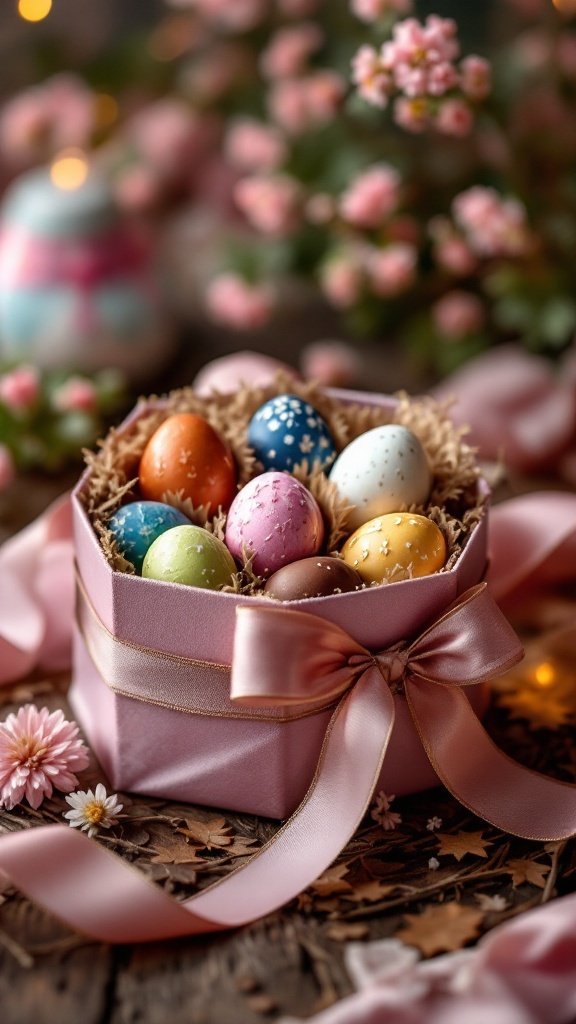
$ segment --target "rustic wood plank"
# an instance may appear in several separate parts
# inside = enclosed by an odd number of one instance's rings
[[[76,935],[40,908],[21,898],[5,902],[0,922],[0,1019],[3,1024],[80,1024],[103,1024],[107,1018],[107,1008],[113,976],[113,954],[110,947],[93,943]]]
[[[304,1017],[350,992],[351,986],[341,964],[340,950],[333,953],[326,950],[318,922],[310,920],[305,923],[275,915],[265,921],[231,935],[138,947],[133,950],[128,963],[118,976],[115,1007],[109,1024],[130,1024],[144,1021],[149,1024],[191,1024],[259,1024],[287,1013]]]

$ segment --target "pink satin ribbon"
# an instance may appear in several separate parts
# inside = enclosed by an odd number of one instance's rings
[[[451,417],[457,424],[469,427],[467,442],[478,447],[482,458],[504,460],[506,465],[523,471],[548,470],[576,439],[576,351],[574,347],[555,372],[548,360],[528,353],[519,346],[510,344],[496,348],[468,362],[440,384],[433,393],[440,400],[457,399],[450,411]]]
[[[352,944],[345,950],[345,962],[357,992],[308,1020],[308,1024],[473,1024],[572,1024],[576,1018],[576,898],[574,894],[521,915],[497,927],[479,941],[475,948],[421,961],[416,950],[394,939]],[[295,1020],[284,1018],[281,1024],[296,1024]]]
[[[470,591],[413,643],[385,652],[369,653],[334,625],[304,613],[252,604],[239,611],[233,671],[233,698],[251,703],[302,700],[301,679],[313,683],[315,693],[343,694],[330,723],[316,776],[301,806],[270,843],[234,874],[184,903],[178,905],[126,863],[63,824],[42,827],[42,842],[33,828],[1,837],[0,867],[22,890],[79,930],[109,942],[145,941],[232,927],[255,920],[290,900],[324,870],[353,834],[368,805],[380,770],[393,724],[394,706],[391,689],[403,682],[410,708],[426,749],[441,779],[464,803],[500,827],[530,838],[553,839],[576,832],[576,788],[531,773],[507,759],[491,742],[474,715],[460,687],[499,672],[519,658],[518,642],[485,587]],[[568,498],[561,523],[538,542],[541,564],[552,556],[576,529],[576,498]],[[33,663],[33,652],[9,632],[2,639],[14,670]],[[34,556],[40,549],[37,523],[30,534],[31,562],[24,602],[51,603],[47,593],[38,598],[32,585]],[[50,612],[42,606],[35,653],[43,658]],[[62,511],[55,508],[44,521],[43,530],[57,529]],[[0,556],[14,567],[14,547],[24,556],[17,537]],[[532,545],[543,533],[535,527],[529,540]],[[546,519],[546,495],[540,502],[541,517]],[[498,523],[498,507],[490,514]]]

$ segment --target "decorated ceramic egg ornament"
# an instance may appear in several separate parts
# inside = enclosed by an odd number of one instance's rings
[[[143,560],[148,549],[157,538],[167,530],[180,525],[190,525],[190,520],[179,510],[167,504],[153,501],[136,501],[123,506],[112,516],[107,525],[116,540],[120,551],[133,565],[137,574],[141,573]]]
[[[255,573],[266,578],[282,566],[317,553],[320,549],[324,535],[324,525],[321,511],[315,498],[305,486],[289,474],[278,472],[267,472],[252,479],[237,494],[228,513],[225,538],[226,544],[238,562],[242,563],[244,546],[253,553],[252,565]]]
[[[236,570],[235,562],[223,542],[203,528],[191,524],[175,527],[163,533],[149,548],[144,559],[142,570],[143,577],[207,589],[216,590],[232,582],[232,577]]]
[[[62,154],[50,168],[37,169],[20,176],[8,190],[2,207],[0,241],[0,356],[6,360],[26,360],[50,369],[73,369],[88,372],[107,367],[119,368],[134,380],[145,380],[172,355],[173,335],[166,313],[161,310],[147,252],[128,230],[113,203],[108,185],[91,172],[83,155],[74,151]]]
[[[283,394],[272,398],[259,408],[250,421],[248,429],[248,443],[265,470],[289,470],[306,459],[310,468],[317,460],[325,471],[330,466],[336,455],[336,450],[327,424],[317,411],[305,400],[293,394]]]
[[[214,428],[203,418],[191,413],[182,413],[169,416],[152,435],[141,457],[139,469],[139,487],[144,498],[159,501],[168,492],[190,499],[195,507],[204,506],[209,514],[215,514],[220,506],[227,510],[235,494],[237,473],[234,459],[227,445]]]
[[[446,544],[442,533],[437,525],[426,517],[407,513],[392,513],[372,519],[356,530],[346,542],[342,550],[342,556],[346,563],[355,569],[366,584],[393,582],[430,575],[442,568],[446,560]]]
[[[349,519],[349,527],[353,530],[377,516],[400,510],[409,506],[425,504],[430,494],[432,482],[432,476],[427,456],[419,439],[411,430],[401,425],[388,424],[374,428],[358,436],[339,455],[330,472],[329,479],[336,485],[339,497],[354,507]]]

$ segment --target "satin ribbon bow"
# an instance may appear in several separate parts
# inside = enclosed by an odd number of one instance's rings
[[[520,767],[495,747],[477,718],[463,690],[467,686],[477,684],[501,674],[521,659],[523,653],[518,639],[484,583],[469,590],[413,642],[373,654],[334,624],[311,614],[255,604],[238,609],[231,688],[231,699],[251,706],[316,703],[343,694],[366,725],[356,756],[364,772],[371,763],[373,775],[372,788],[366,786],[366,804],[370,799],[394,725],[395,708],[392,692],[401,681],[411,714],[425,750],[439,778],[461,803],[499,828],[525,838],[549,840],[570,836],[576,827],[576,790]],[[360,769],[359,763],[353,765],[355,775]]]
[[[314,778],[299,808],[268,843],[234,873],[180,904],[100,845],[61,824],[44,826],[39,843],[37,830],[23,830],[0,838],[0,867],[17,886],[76,929],[108,942],[147,941],[226,929],[248,923],[276,910],[304,889],[327,868],[355,832],[372,798],[393,728],[396,697],[390,692],[402,682],[406,699],[427,754],[441,779],[463,804],[498,827],[524,837],[545,841],[576,834],[576,788],[533,773],[512,762],[491,743],[462,690],[510,667],[522,657],[519,642],[484,584],[467,592],[413,642],[373,654],[338,627],[314,615],[256,602],[238,609],[232,675],[232,699],[247,704],[321,703],[340,697],[329,723]]]

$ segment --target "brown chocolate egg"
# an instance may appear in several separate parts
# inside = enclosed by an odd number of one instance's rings
[[[235,496],[237,475],[234,459],[227,445],[212,426],[203,418],[191,413],[182,413],[170,416],[162,423],[149,440],[140,461],[139,474],[140,491],[145,499],[161,501],[167,492],[183,492],[183,497],[190,499],[195,507],[206,506],[211,514],[215,513],[220,505],[226,511]]]
[[[277,570],[267,581],[264,590],[267,595],[281,601],[297,600],[304,598],[325,596],[357,590],[362,586],[362,580],[356,571],[339,558],[319,556],[313,556],[290,563]]]

